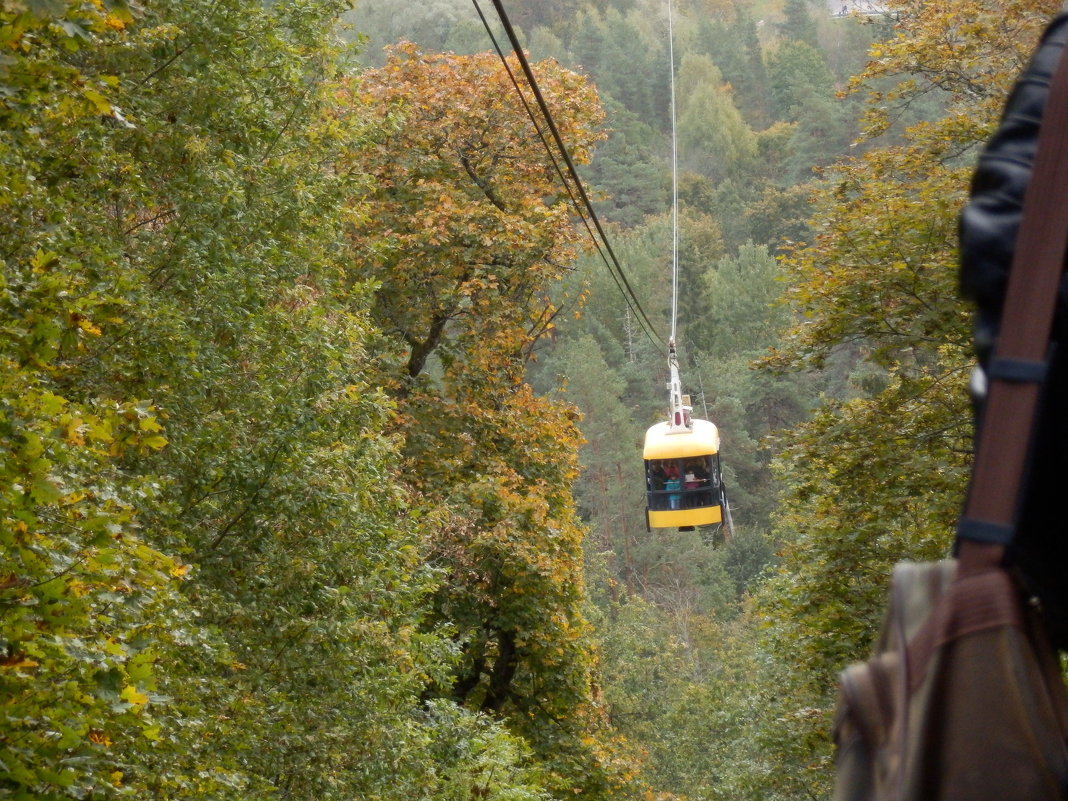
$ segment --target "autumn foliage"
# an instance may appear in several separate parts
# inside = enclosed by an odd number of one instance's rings
[[[488,53],[473,56],[423,55],[411,44],[394,49],[384,67],[364,73],[353,87],[353,99],[379,124],[380,138],[355,153],[351,168],[371,177],[373,190],[363,201],[374,211],[355,221],[353,241],[375,245],[354,267],[354,274],[376,284],[372,313],[382,333],[380,375],[397,403],[396,427],[405,439],[397,476],[413,491],[414,503],[433,523],[430,560],[445,572],[435,597],[433,622],[452,626],[460,657],[451,676],[437,691],[469,708],[500,714],[546,759],[561,787],[581,776],[573,790],[598,796],[620,780],[591,735],[604,726],[590,694],[594,686],[588,625],[583,618],[582,531],[569,488],[577,476],[578,433],[570,407],[535,395],[523,378],[533,344],[553,331],[561,301],[552,291],[566,273],[582,233],[556,168],[500,60]],[[580,164],[589,158],[602,114],[587,80],[549,61],[534,65],[538,81],[571,154]]]
[[[721,426],[725,470],[740,526],[730,544],[708,531],[646,533],[642,516],[640,432],[663,415],[662,354],[594,259],[529,89],[519,103],[517,61],[485,53],[484,33],[451,2],[369,4],[360,22],[416,18],[444,53],[401,41],[379,58],[337,38],[347,0],[0,0],[0,799],[101,801],[123,798],[286,801],[634,801],[818,798],[827,795],[831,753],[827,735],[836,669],[867,649],[892,561],[942,554],[960,501],[970,445],[968,310],[955,301],[955,220],[976,148],[992,132],[1003,97],[1056,3],[1051,0],[889,0],[894,14],[871,20],[813,18],[814,3],[679,3],[683,350],[694,397]],[[515,0],[528,43],[541,54],[532,67],[569,151],[591,182],[632,282],[655,322],[667,318],[669,285],[667,57],[660,0],[600,0],[585,4]],[[851,82],[847,54],[867,65]]]

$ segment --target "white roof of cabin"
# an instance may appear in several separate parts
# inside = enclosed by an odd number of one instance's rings
[[[657,424],[647,430],[643,452],[644,459],[684,458],[719,453],[719,436],[717,427],[709,421],[694,418],[692,430],[675,432],[671,431],[667,421]]]

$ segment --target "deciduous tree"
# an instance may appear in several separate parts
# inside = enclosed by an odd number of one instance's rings
[[[373,213],[359,218],[353,228],[354,241],[365,246],[365,259],[353,264],[353,275],[376,282],[374,316],[385,335],[380,343],[381,375],[398,405],[397,427],[406,440],[400,470],[437,526],[433,559],[447,575],[436,600],[437,621],[454,628],[460,661],[440,692],[465,706],[502,716],[528,740],[553,777],[552,788],[593,798],[617,792],[627,774],[611,764],[594,698],[589,629],[582,612],[581,536],[571,494],[579,439],[570,406],[536,396],[524,382],[524,365],[536,341],[553,330],[560,309],[549,291],[567,272],[579,237],[563,187],[503,67],[494,56],[423,55],[407,44],[394,51],[385,67],[362,76],[352,95],[387,133],[353,155],[352,168],[371,175]],[[588,81],[548,61],[534,66],[540,86],[573,158],[584,163],[598,138],[599,107]]]

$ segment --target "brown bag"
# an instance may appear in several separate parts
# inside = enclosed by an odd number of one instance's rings
[[[894,570],[889,611],[873,659],[843,671],[836,719],[837,771],[834,801],[1052,801],[1068,797],[1068,750],[1065,739],[1068,703],[1055,655],[1036,616],[1007,572],[993,565],[957,577],[957,560],[929,564],[901,563]]]
[[[1015,516],[1040,389],[1045,375],[1053,312],[1068,245],[1068,61],[1062,55],[1049,87],[1013,255],[998,338],[988,370],[990,385],[980,429],[968,500],[957,533],[958,559],[935,564],[902,564],[894,571],[889,612],[873,658],[842,673],[835,734],[837,749],[836,801],[1054,801],[1068,798],[1068,693],[1039,613],[1005,565],[1015,533]]]

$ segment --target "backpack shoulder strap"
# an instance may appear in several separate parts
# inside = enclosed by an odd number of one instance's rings
[[[957,533],[958,545],[978,543],[989,557],[1000,561],[1003,547],[1012,541],[1014,519],[1042,381],[1045,375],[1050,335],[1060,278],[1068,249],[1068,62],[1063,53],[1054,72],[1038,135],[1037,149],[1024,199],[1023,213],[1016,241],[998,339],[988,370],[989,390],[980,430],[968,499]],[[961,556],[979,553],[975,547],[961,547]]]

